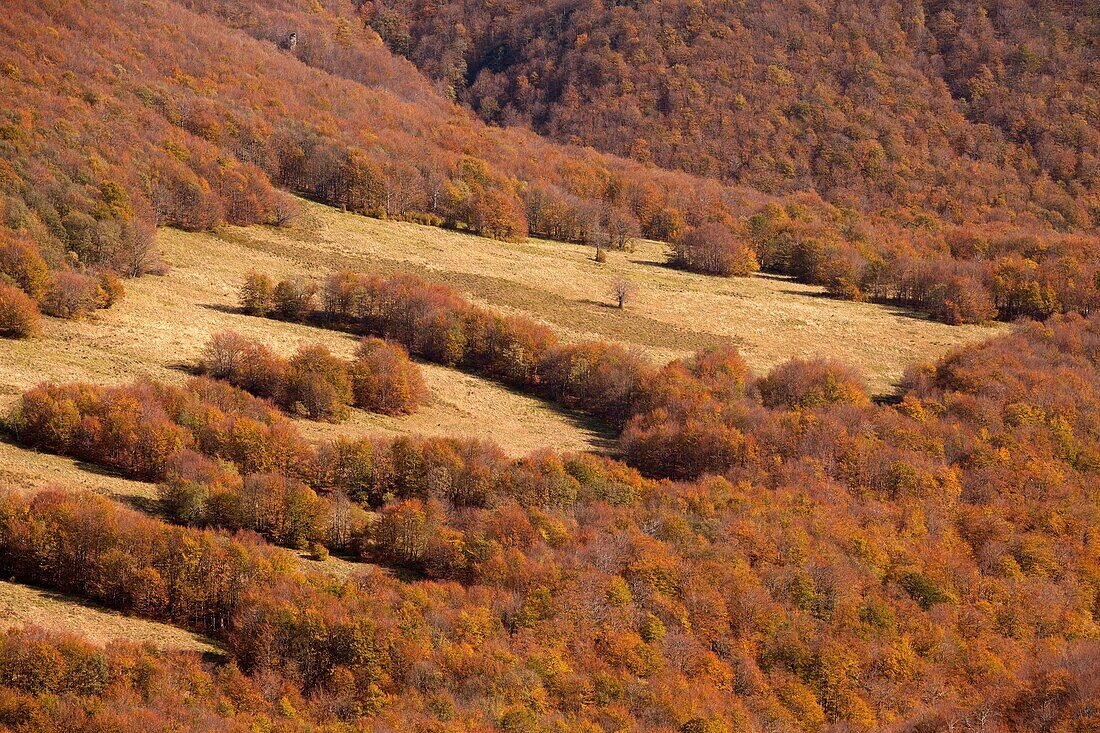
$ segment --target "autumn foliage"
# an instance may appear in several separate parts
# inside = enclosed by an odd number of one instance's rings
[[[378,412],[389,415],[408,414],[426,399],[427,391],[420,370],[409,358],[401,346],[376,338],[366,338],[361,341],[350,368],[350,378],[354,404]]]
[[[599,4],[573,10],[563,26],[543,23],[540,7],[505,15],[467,3],[442,3],[416,13],[409,3],[283,0],[241,7],[221,0],[111,2],[94,4],[16,2],[2,20],[6,37],[21,39],[0,49],[0,91],[15,103],[0,123],[3,248],[15,239],[32,248],[35,274],[0,253],[0,270],[49,313],[70,318],[107,303],[96,291],[101,272],[133,275],[164,270],[153,243],[156,225],[202,231],[224,223],[289,225],[297,205],[286,189],[362,214],[457,228],[507,240],[535,235],[622,249],[638,235],[678,244],[678,264],[707,271],[750,272],[754,257],[762,269],[824,286],[837,297],[894,301],[953,324],[1094,310],[1097,304],[1095,137],[1087,120],[1062,101],[1094,91],[1086,48],[1034,28],[1071,28],[1066,38],[1089,39],[1094,19],[1067,7],[1041,8],[1024,0],[998,0],[988,12],[955,3],[910,17],[891,5],[872,23],[851,3],[814,14],[813,22],[788,25],[783,2],[744,11],[724,6],[702,14],[649,1],[612,13]],[[530,123],[565,142],[586,141],[623,157],[548,142],[527,130],[486,126],[446,97],[446,88],[494,123]],[[775,55],[798,32],[823,43],[819,53]],[[884,76],[847,73],[882,58],[899,60]],[[294,319],[303,301],[284,291],[277,307]],[[901,85],[888,104],[869,78]],[[848,28],[861,42],[838,46],[829,33]],[[744,242],[728,247],[719,227],[745,233]],[[399,55],[407,55],[445,89],[424,77]]]
[[[40,331],[40,314],[37,304],[21,290],[13,286],[0,283],[0,337],[13,338],[28,338],[38,335]]]
[[[812,408],[838,404],[866,404],[868,400],[859,376],[843,364],[825,360],[792,360],[778,367],[756,383],[755,387],[765,407],[802,408]]]
[[[748,244],[737,237],[727,226],[713,223],[691,229],[671,245],[670,261],[672,265],[699,272],[723,276],[748,276],[760,268],[755,254]]]
[[[349,405],[376,412],[393,415],[413,412],[426,397],[427,392],[418,368],[399,345],[379,339],[364,339],[351,362],[332,355],[325,346],[317,344],[301,346],[289,359],[281,357],[265,345],[231,332],[222,332],[213,335],[204,348],[200,368],[203,373],[231,384],[259,397],[269,399],[290,413],[299,414],[318,420],[339,421],[346,417]],[[251,288],[251,278],[245,289]]]
[[[694,453],[706,475],[686,482],[647,478],[615,460],[542,452],[511,460],[486,443],[440,440],[337,441],[312,448],[264,404],[227,386],[200,380],[183,389],[144,385],[125,388],[41,387],[23,397],[21,439],[121,466],[120,456],[153,452],[159,442],[124,422],[131,403],[185,445],[161,465],[162,495],[181,523],[255,529],[290,547],[313,541],[417,574],[405,581],[365,568],[356,583],[303,574],[289,558],[249,537],[172,527],[113,507],[104,499],[9,495],[0,500],[0,566],[8,576],[86,595],[115,608],[204,630],[221,639],[243,674],[239,685],[276,684],[300,717],[328,721],[416,724],[579,726],[614,715],[660,730],[853,727],[857,729],[944,730],[994,719],[1008,731],[1039,731],[1054,723],[1087,731],[1094,721],[1096,649],[1092,488],[1100,462],[1094,423],[1100,408],[1100,323],[1069,317],[1035,325],[910,372],[898,405],[874,405],[852,394],[841,400],[783,399],[775,410],[757,402],[758,383],[733,352],[707,354],[657,370],[665,395],[654,409],[667,411],[665,457]],[[768,377],[791,396],[845,381],[826,364],[795,364]],[[67,665],[59,663],[40,691],[25,681],[7,682],[5,695],[80,694]],[[121,442],[93,441],[95,422],[123,437]],[[727,430],[723,441],[690,426]],[[170,706],[160,713],[174,719],[186,713]]]
[[[687,174],[648,170],[638,163],[546,142],[532,133],[488,127],[438,93],[433,84],[382,45],[351,2],[284,0],[241,8],[219,0],[132,2],[114,0],[88,5],[59,2],[9,4],[0,26],[6,37],[20,39],[0,49],[0,91],[9,103],[0,119],[0,247],[18,240],[40,267],[33,284],[0,253],[0,268],[46,310],[66,317],[98,304],[89,285],[75,279],[109,272],[132,276],[164,270],[153,241],[157,225],[204,231],[225,223],[291,225],[298,207],[285,188],[361,214],[460,228],[500,239],[521,239],[531,233],[621,246],[636,233],[666,239],[674,233],[668,225],[700,200],[712,202],[728,216],[748,200],[749,193]],[[293,50],[285,46],[292,30],[300,40]],[[43,302],[55,272],[51,307]]]
[[[358,5],[362,14],[388,45],[494,124],[528,126],[555,140],[588,144],[599,150],[781,194],[815,190],[832,203],[920,224],[921,219],[967,224],[1016,219],[1064,230],[1095,227],[1100,149],[1100,113],[1088,103],[1100,93],[1096,74],[1098,20],[1089,3],[1006,0],[877,3],[861,0],[792,5],[784,0],[741,3],[640,0],[629,3],[527,3],[522,6],[455,0],[424,5],[413,0],[378,0]]]
[[[1100,278],[1097,254],[1096,15],[1088,2],[753,2],[505,3],[320,0],[106,0],[9,2],[0,21],[0,333],[31,336],[40,313],[77,319],[120,298],[120,277],[158,270],[153,228],[294,222],[292,190],[351,211],[518,239],[533,233],[610,250],[641,236],[672,242],[678,266],[727,276],[759,269],[822,287],[836,297],[894,303],[950,323],[1026,319],[1008,334],[908,369],[894,400],[872,402],[858,374],[834,361],[799,358],[755,375],[733,347],[709,349],[660,367],[617,343],[563,340],[535,320],[496,313],[422,278],[337,271],[321,282],[251,273],[239,293],[242,312],[364,336],[352,360],[311,344],[287,355],[233,333],[214,334],[202,355],[204,375],[176,384],[41,384],[22,393],[5,423],[18,443],[155,483],[157,518],[81,492],[0,487],[0,575],[212,636],[225,655],[216,659],[119,643],[103,648],[31,628],[0,634],[0,729],[16,731],[600,731],[836,731],[1066,733],[1100,729]],[[605,421],[618,432],[616,458],[541,450],[516,458],[485,440],[399,436],[307,440],[288,414],[336,421],[352,406],[401,415],[427,399],[421,373],[411,357],[469,371]],[[487,127],[448,96],[495,124],[521,123],[569,144],[554,145],[519,127]]]

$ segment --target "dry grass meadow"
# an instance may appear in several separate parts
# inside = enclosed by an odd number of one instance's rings
[[[814,288],[767,276],[727,280],[684,273],[664,267],[662,245],[644,241],[632,252],[610,252],[607,263],[596,264],[588,247],[536,240],[512,244],[407,223],[383,222],[304,202],[303,215],[288,229],[226,227],[214,235],[163,230],[158,239],[170,272],[127,282],[127,297],[111,309],[81,323],[47,318],[43,339],[0,342],[0,413],[6,413],[24,389],[46,380],[122,383],[142,377],[178,382],[185,380],[210,334],[231,328],[287,354],[303,343],[321,342],[345,357],[356,347],[354,337],[332,331],[245,316],[236,309],[237,289],[248,271],[259,270],[277,278],[302,273],[319,279],[338,267],[386,274],[405,270],[453,286],[475,302],[506,312],[525,314],[549,325],[565,339],[602,338],[628,344],[660,363],[706,346],[733,340],[754,370],[762,372],[791,357],[830,356],[851,363],[863,372],[873,393],[888,394],[908,363],[935,358],[954,346],[990,337],[1004,327],[950,327],[898,309],[831,300]],[[494,440],[514,456],[545,446],[565,451],[608,449],[614,436],[580,416],[489,381],[434,365],[422,364],[432,401],[413,416],[391,418],[355,410],[350,421],[337,425],[299,421],[303,433],[314,439],[377,433],[475,436]],[[0,629],[28,623],[82,633],[100,644],[119,638],[156,642],[167,647],[211,651],[208,641],[172,627],[127,618],[57,594],[0,582]],[[29,451],[0,441],[0,486],[22,491],[49,487],[97,493],[146,512],[158,511],[154,488],[72,460]],[[637,295],[624,311],[611,307],[609,284],[621,274],[636,283]],[[302,557],[302,565],[342,576],[364,571],[366,566],[333,558],[322,564]]]
[[[22,390],[46,380],[121,383],[144,377],[177,382],[185,380],[210,334],[231,328],[288,354],[301,344],[321,341],[338,354],[350,355],[356,343],[352,336],[313,327],[245,316],[236,309],[237,290],[246,273],[254,269],[278,277],[299,273],[320,279],[336,268],[383,273],[406,271],[449,284],[476,302],[507,312],[526,314],[551,326],[566,339],[603,338],[631,345],[659,363],[732,339],[755,370],[763,371],[793,356],[831,356],[852,364],[863,372],[873,393],[888,393],[908,363],[935,358],[956,345],[990,337],[1005,327],[950,327],[899,309],[833,300],[815,288],[772,277],[722,279],[681,272],[662,266],[662,244],[642,241],[633,252],[611,252],[605,264],[596,263],[587,247],[539,240],[510,244],[408,223],[380,221],[305,202],[302,216],[288,229],[227,227],[215,234],[163,230],[158,239],[170,272],[127,282],[128,295],[111,309],[79,323],[48,318],[43,339],[0,343],[0,411],[6,412]],[[394,418],[354,410],[350,421],[336,425],[299,420],[303,433],[314,439],[377,433],[476,436],[494,440],[514,456],[545,446],[565,450],[602,450],[611,444],[612,435],[583,417],[477,377],[435,365],[422,364],[432,401],[414,415]],[[32,453],[0,442],[0,481],[19,487],[62,486],[106,494],[133,503],[152,500],[149,487],[64,459]],[[609,283],[622,274],[637,284],[637,296],[623,311],[610,306]]]
[[[222,653],[213,641],[197,634],[169,625],[123,615],[76,597],[4,581],[0,581],[0,631],[31,626],[62,633],[78,635],[93,644],[104,645],[114,641],[123,641],[140,644],[150,644],[161,648],[192,651],[218,655]]]
[[[310,203],[298,224],[286,232],[263,228],[227,229],[220,235],[225,244],[282,261],[296,271],[325,272],[340,268],[387,273],[403,270],[449,284],[475,301],[503,311],[523,313],[546,323],[566,338],[603,338],[637,346],[659,363],[732,339],[755,370],[763,372],[793,357],[824,356],[837,358],[860,368],[875,394],[889,393],[908,364],[936,358],[954,346],[988,338],[1005,326],[948,326],[902,309],[873,304],[844,302],[827,297],[821,289],[770,276],[724,279],[672,270],[664,265],[664,244],[641,241],[633,252],[610,252],[607,263],[596,263],[588,247],[540,240],[512,244],[401,222],[387,222],[350,215]],[[621,274],[637,284],[637,297],[623,312],[611,306],[610,283]]]
[[[793,356],[831,356],[852,364],[863,372],[873,393],[888,393],[909,363],[935,358],[956,345],[990,337],[1005,327],[950,327],[899,309],[833,300],[814,288],[771,277],[723,279],[680,272],[663,266],[661,244],[642,241],[634,252],[611,252],[607,263],[596,264],[588,247],[537,240],[510,244],[408,223],[380,221],[305,202],[302,216],[289,229],[227,227],[215,234],[163,230],[158,238],[170,272],[127,282],[128,296],[109,310],[79,323],[48,318],[43,339],[0,343],[0,411],[6,411],[24,389],[46,380],[120,383],[143,377],[179,382],[185,380],[210,334],[231,328],[288,354],[301,344],[321,341],[338,354],[350,355],[356,343],[352,336],[313,327],[245,316],[236,309],[237,290],[246,273],[254,269],[278,277],[298,273],[320,278],[337,268],[384,273],[406,271],[449,284],[476,302],[507,312],[522,313],[547,323],[567,339],[603,338],[631,345],[660,363],[707,346],[733,340],[754,369],[762,372]],[[515,456],[543,447],[571,450],[605,450],[613,436],[583,417],[492,382],[435,365],[422,364],[432,401],[414,415],[394,418],[354,410],[351,420],[338,425],[298,421],[305,435],[316,439],[377,433],[476,436],[494,440]],[[0,442],[0,481],[19,487],[57,485],[106,494],[133,503],[153,500],[149,488],[65,459],[31,453]],[[637,295],[625,310],[610,307],[609,283],[621,274],[637,284]]]

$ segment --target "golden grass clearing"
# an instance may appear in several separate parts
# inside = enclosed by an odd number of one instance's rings
[[[127,282],[128,296],[113,308],[81,323],[47,319],[44,339],[0,344],[0,409],[14,401],[22,390],[44,380],[120,383],[142,377],[181,382],[211,333],[231,328],[287,354],[302,343],[322,342],[338,354],[351,355],[355,341],[351,336],[312,327],[244,316],[235,310],[237,290],[246,272],[256,269],[277,277],[298,273],[320,278],[340,266],[368,272],[410,271],[452,285],[477,302],[505,311],[526,314],[550,325],[566,339],[607,338],[645,350],[657,363],[732,339],[755,370],[764,371],[793,356],[830,356],[852,364],[866,375],[872,392],[887,393],[908,364],[937,357],[953,346],[989,337],[1006,327],[950,327],[898,309],[823,298],[821,290],[772,277],[721,279],[672,270],[661,265],[662,244],[642,241],[632,253],[611,252],[608,263],[597,264],[586,247],[538,240],[510,244],[408,223],[380,221],[305,202],[303,216],[289,229],[227,227],[215,235],[162,230],[158,237],[171,273]],[[490,438],[515,455],[543,446],[567,450],[600,449],[611,439],[597,426],[542,401],[442,366],[422,365],[434,399],[412,417],[392,418],[358,411],[341,426],[298,421],[306,435],[319,439],[341,434],[445,434]],[[636,300],[622,311],[609,306],[607,284],[621,273],[639,285]],[[0,471],[32,477],[38,469],[17,448],[0,448]]]
[[[30,626],[37,626],[51,631],[77,635],[94,644],[106,645],[114,641],[148,644],[164,649],[193,651],[221,655],[222,651],[210,639],[174,626],[127,616],[101,607],[77,597],[0,580],[0,630]]]
[[[69,458],[30,450],[5,442],[0,442],[0,489],[32,493],[46,489],[59,489],[74,493],[96,493],[133,507],[148,509],[156,500],[155,485],[122,477],[108,469],[88,464]]]
[[[237,291],[246,273],[254,269],[281,276],[305,270],[319,277],[329,272],[325,263],[308,266],[310,251],[287,255],[265,252],[262,243],[281,234],[260,228],[230,231],[230,239],[166,230],[158,238],[171,269],[168,275],[127,281],[127,297],[110,309],[80,323],[46,318],[44,338],[28,341],[5,341],[0,346],[0,411],[13,404],[23,390],[43,381],[85,381],[110,384],[123,383],[142,377],[177,383],[185,380],[211,333],[231,329],[259,340],[288,355],[301,344],[320,342],[339,355],[351,356],[356,344],[355,337],[323,329],[246,316],[236,311]],[[431,401],[412,416],[393,418],[355,410],[352,419],[337,426],[298,420],[305,435],[318,439],[339,435],[394,434],[458,435],[491,438],[513,455],[522,455],[541,447],[575,450],[599,449],[611,438],[591,421],[530,396],[515,392],[493,382],[435,365],[424,364],[424,377],[431,390]],[[0,450],[0,475],[20,468],[21,458],[7,450]],[[236,242],[245,233],[262,244],[250,247]]]
[[[664,266],[664,245],[643,240],[633,252],[610,252],[607,264],[596,263],[588,247],[540,240],[511,244],[404,222],[386,222],[344,213],[309,202],[301,219],[288,230],[228,228],[220,234],[226,244],[297,265],[298,272],[323,273],[342,267],[371,272],[409,271],[452,285],[477,302],[502,310],[527,314],[550,325],[566,339],[605,338],[636,346],[661,363],[705,346],[733,340],[754,370],[763,372],[793,357],[827,356],[839,359],[862,370],[874,394],[889,393],[908,364],[935,359],[954,346],[986,339],[1006,329],[1007,325],[955,327],[931,321],[913,311],[873,304],[844,302],[827,297],[822,289],[771,276],[725,279],[676,271]],[[625,275],[638,285],[638,295],[624,312],[610,306],[609,285],[617,275]]]

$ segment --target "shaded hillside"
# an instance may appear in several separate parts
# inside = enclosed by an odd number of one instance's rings
[[[617,154],[778,192],[814,187],[827,198],[869,211],[900,206],[900,217],[929,212],[952,221],[1034,219],[1063,229],[1095,226],[1100,185],[1100,111],[1097,107],[1100,21],[1095,3],[1024,0],[928,0],[923,3],[859,0],[727,2],[692,0],[644,0],[637,2],[554,0],[534,3],[422,2],[415,0],[379,0],[363,3],[363,12],[392,48],[403,53],[488,120],[502,124],[523,124],[561,141],[578,140]]]

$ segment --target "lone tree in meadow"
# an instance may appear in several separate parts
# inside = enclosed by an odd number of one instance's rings
[[[636,294],[637,290],[637,286],[630,280],[624,276],[618,276],[611,284],[610,293],[618,308],[624,308],[627,302],[632,300]]]

